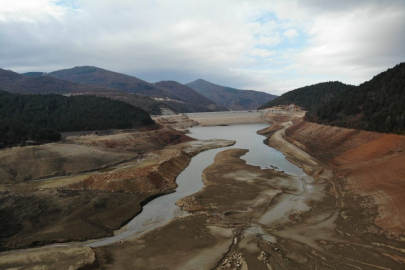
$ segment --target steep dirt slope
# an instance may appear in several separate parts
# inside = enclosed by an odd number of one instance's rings
[[[378,226],[390,232],[398,234],[405,232],[405,213],[403,209],[405,202],[405,161],[405,136],[386,134],[319,125],[301,120],[297,120],[285,133],[287,139],[314,155],[323,159],[333,165],[345,189],[346,194],[357,194],[366,198],[372,198],[372,202],[366,206],[372,208],[374,203],[378,209],[378,216],[375,221]]]

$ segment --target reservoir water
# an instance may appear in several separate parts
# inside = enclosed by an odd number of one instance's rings
[[[264,144],[263,141],[265,137],[257,134],[257,131],[269,126],[269,124],[258,123],[256,124],[249,124],[226,126],[202,127],[197,127],[191,128],[189,136],[200,140],[215,139],[224,139],[235,140],[236,144],[229,147],[214,149],[203,152],[192,158],[189,165],[177,178],[178,187],[174,193],[168,194],[157,198],[151,201],[143,207],[143,211],[120,230],[119,230],[115,236],[99,240],[88,244],[93,247],[100,246],[126,239],[133,238],[163,225],[174,218],[189,214],[175,205],[175,201],[199,191],[204,186],[201,178],[203,170],[208,166],[212,164],[216,154],[230,148],[238,148],[250,150],[247,154],[242,157],[247,163],[259,166],[262,168],[268,168],[272,165],[287,173],[301,177],[304,173],[300,168],[286,160],[284,155],[280,152]]]

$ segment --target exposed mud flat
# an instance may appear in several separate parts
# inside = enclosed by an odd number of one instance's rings
[[[195,142],[190,138],[185,136],[187,142],[171,145],[179,142],[176,138],[185,137],[180,133],[171,129],[171,134],[177,135],[172,140],[157,143],[151,150],[140,157],[109,166],[105,163],[103,169],[91,170],[87,172],[26,182],[19,184],[1,184],[0,213],[2,218],[0,224],[0,250],[23,248],[61,242],[79,241],[110,236],[140,212],[142,203],[154,197],[171,192],[177,187],[176,180],[177,175],[187,166],[193,156],[204,150],[230,145],[235,142],[222,140],[199,142]],[[119,138],[131,136],[139,139],[141,131],[134,134],[118,134],[98,137],[94,135],[85,135],[74,139],[82,143],[78,146],[93,149],[94,145],[89,146],[84,144],[94,137],[93,143],[117,140],[114,145],[116,149],[124,146]],[[104,146],[98,145],[97,149],[107,155],[110,144]],[[31,164],[35,163],[37,159],[28,157],[22,163]],[[160,134],[147,132],[141,141]],[[40,146],[55,149],[55,144]],[[133,151],[125,151],[128,155],[137,156]],[[75,162],[80,163],[80,156],[75,156]],[[163,144],[169,145],[168,149],[162,149]],[[156,146],[163,150],[153,151]],[[67,145],[74,148],[78,145]],[[134,143],[133,148],[139,147]],[[98,156],[92,158],[97,160]]]
[[[378,200],[373,198],[379,194],[368,194],[367,179],[361,180],[361,176],[374,165],[384,167],[387,161],[392,163],[391,181],[399,181],[402,176],[401,158],[396,164],[395,158],[401,157],[403,143],[401,139],[389,137],[389,140],[379,140],[390,135],[352,133],[321,126],[310,127],[295,119],[303,114],[284,114],[265,115],[263,119],[273,121],[274,125],[260,132],[268,137],[266,143],[283,152],[289,160],[303,169],[308,175],[292,175],[273,168],[265,168],[248,164],[241,158],[248,151],[243,149],[228,149],[217,154],[214,163],[205,169],[203,174],[204,188],[196,193],[181,199],[176,203],[184,210],[190,211],[191,215],[174,219],[165,225],[136,238],[92,249],[96,258],[89,264],[90,269],[403,269],[405,264],[404,237],[393,229],[402,227],[382,216]],[[159,175],[159,167],[168,171],[180,164],[185,156],[192,156],[203,150],[231,144],[231,142],[206,142],[193,141],[164,148],[164,152],[146,155],[140,164],[133,161],[86,176],[87,182],[83,179],[69,180],[64,187],[64,192],[86,192],[140,195],[130,191],[132,187],[123,185],[124,189],[119,188],[123,171],[148,171]],[[152,183],[149,195],[160,192],[172,187],[161,183],[173,183],[173,175],[162,170],[161,177],[167,174],[168,178],[162,181],[145,177],[143,182]],[[388,190],[395,190],[392,184],[383,186],[385,201],[402,202],[391,196]],[[62,191],[54,188],[55,183],[44,181],[39,191],[49,192]],[[63,250],[58,256],[74,265],[72,259],[76,257]],[[114,175],[117,183],[110,186],[101,184],[112,182],[107,175]],[[388,220],[391,227],[378,226],[380,220]],[[87,258],[92,258],[92,254],[82,250],[78,254],[86,254]],[[28,257],[23,256],[18,259],[26,263]],[[375,189],[378,185],[370,185]]]
[[[23,253],[9,252],[0,254],[0,266],[4,269],[17,269],[21,270],[40,269],[63,269],[76,270],[89,269],[93,268],[96,262],[95,253],[91,248],[85,247],[52,247],[50,248],[44,248],[32,249]]]
[[[325,175],[320,174],[317,181],[297,179],[293,176],[247,164],[240,157],[247,152],[242,149],[230,149],[217,154],[214,163],[204,171],[204,178],[205,187],[199,192],[181,200],[176,203],[194,215],[176,219],[164,226],[134,240],[96,248],[97,256],[101,269],[280,269],[402,269],[403,250],[386,241],[386,247],[379,243],[380,239],[362,235],[345,233],[339,230],[340,208],[335,208],[339,203]],[[297,181],[304,181],[306,188],[296,185]]]
[[[221,152],[217,155],[213,164],[204,170],[203,180],[205,185],[201,191],[176,202],[182,208],[191,212],[191,216],[177,219],[165,226],[139,238],[140,242],[128,241],[96,249],[100,260],[100,269],[129,268],[146,269],[403,269],[405,261],[405,252],[401,237],[387,237],[382,229],[373,223],[376,217],[376,209],[370,209],[366,207],[364,198],[347,194],[341,186],[338,178],[334,173],[334,166],[330,166],[327,160],[322,161],[302,150],[304,144],[292,144],[285,139],[285,130],[296,116],[283,116],[277,115],[274,120],[281,121],[261,132],[269,136],[267,143],[283,151],[289,160],[302,167],[309,176],[300,178],[277,171],[247,164],[240,157],[247,152],[242,149],[232,149]],[[171,243],[172,248],[180,244],[189,247],[178,254],[176,249],[152,249],[153,242],[158,242],[163,238],[163,243]],[[219,249],[220,245],[213,241],[207,251],[207,239],[223,239],[228,246],[227,250]],[[184,237],[184,228],[193,227],[191,239]],[[215,235],[211,228],[224,232],[221,236]],[[204,261],[200,260],[202,256],[207,257]],[[230,231],[232,236],[225,237]],[[150,268],[149,263],[155,268]]]

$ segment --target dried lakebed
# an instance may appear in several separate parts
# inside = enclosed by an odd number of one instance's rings
[[[126,239],[130,239],[161,226],[169,222],[174,218],[188,215],[188,212],[183,210],[174,203],[185,197],[197,192],[203,188],[205,184],[201,181],[202,171],[213,162],[215,156],[225,148],[218,148],[203,152],[192,158],[191,162],[185,170],[179,174],[176,180],[178,186],[175,192],[170,194],[159,197],[151,201],[143,207],[143,211],[125,226],[121,230],[117,231],[115,236],[90,243],[89,246],[96,247],[112,243]],[[257,165],[263,168],[271,168],[271,165],[278,170],[287,172],[300,177],[305,177],[305,173],[295,165],[287,161],[282,153],[273,148],[267,147],[263,144],[264,137],[257,134],[258,130],[268,127],[268,124],[245,124],[241,125],[208,127],[195,127],[190,129],[190,136],[196,139],[201,140],[223,139],[237,141],[234,145],[226,148],[240,148],[250,150],[247,154],[242,157],[247,163]],[[304,186],[303,181],[299,180],[294,185],[300,186]],[[188,144],[195,144],[197,148],[200,141],[188,142]],[[291,209],[291,205],[286,207]],[[282,215],[279,211],[277,215]]]
[[[204,185],[201,190],[179,200],[175,204],[192,215],[175,218],[170,222],[133,240],[95,248],[96,255],[99,264],[98,269],[403,269],[403,250],[397,242],[380,235],[364,235],[362,226],[369,226],[357,223],[359,230],[353,233],[344,232],[345,222],[356,222],[356,216],[348,217],[341,214],[343,209],[348,210],[335,183],[331,168],[298,148],[289,147],[296,154],[287,158],[302,167],[312,176],[305,175],[302,170],[288,162],[281,153],[263,145],[263,138],[255,132],[265,126],[260,124],[223,127],[197,128],[192,129],[192,136],[199,139],[220,138],[237,140],[236,144],[228,149],[211,150],[210,164],[215,154],[215,162],[203,170],[203,179]],[[281,128],[273,139],[280,144],[291,145],[281,137],[285,127],[281,124]],[[264,149],[269,151],[261,158],[257,158],[257,154]],[[361,206],[357,205],[357,213],[361,213]],[[196,172],[193,177],[199,177]]]
[[[286,125],[281,125],[279,130],[266,132],[271,142],[279,148],[284,145],[289,147],[288,159],[300,166],[311,176],[305,174],[303,170],[286,160],[282,153],[263,144],[264,137],[255,133],[269,125],[262,124],[231,126],[191,128],[191,136],[200,139],[211,139],[216,138],[236,140],[236,144],[230,147],[205,151],[193,158],[190,164],[177,178],[178,188],[175,193],[169,194],[149,202],[141,213],[114,237],[91,243],[93,254],[89,254],[93,262],[89,269],[403,269],[404,251],[394,239],[388,239],[380,235],[364,235],[362,225],[355,223],[356,217],[342,215],[343,209],[347,211],[347,207],[329,166],[283,140],[283,135]],[[343,227],[354,222],[359,229],[348,234]],[[353,202],[359,209],[357,213],[362,214],[357,202]],[[86,246],[81,253],[90,252]]]

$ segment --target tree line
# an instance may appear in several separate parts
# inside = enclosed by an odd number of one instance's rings
[[[329,101],[322,104],[307,113],[306,119],[316,123],[381,132],[390,133],[405,134],[405,63],[402,63],[376,76],[371,80],[364,83],[356,87],[352,87],[343,91]]]
[[[60,140],[61,136],[60,132],[71,131],[82,131],[112,129],[122,129],[142,125],[148,125],[154,123],[147,112],[124,102],[101,97],[89,96],[75,96],[67,97],[55,94],[40,95],[42,94],[32,95],[14,94],[0,90],[0,148],[9,146],[25,144],[28,141],[43,142],[47,142]]]

